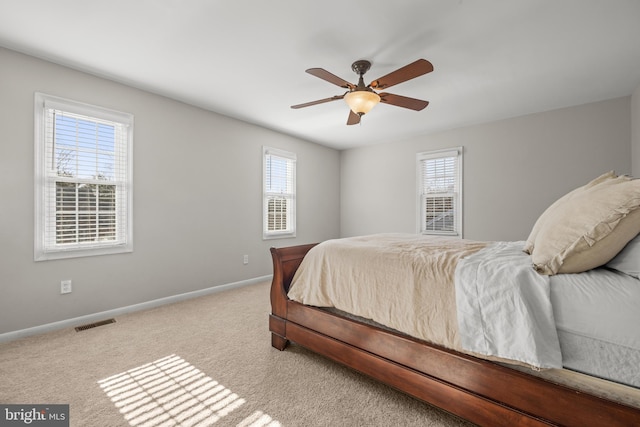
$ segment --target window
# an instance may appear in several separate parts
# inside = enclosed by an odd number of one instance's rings
[[[296,237],[296,202],[295,198],[296,186],[296,154],[268,147],[263,147],[263,239],[286,237]]]
[[[454,149],[421,153],[417,154],[417,168],[419,196],[418,204],[419,232],[423,234],[437,234],[462,236],[462,147]]]
[[[116,253],[132,251],[132,151],[133,115],[122,113],[42,94],[35,94],[35,246],[34,257],[36,261],[63,258]]]

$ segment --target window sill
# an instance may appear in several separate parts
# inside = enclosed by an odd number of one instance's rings
[[[61,259],[96,256],[134,252],[132,245],[117,245],[119,246],[105,247],[91,248],[50,251],[44,251],[36,249],[34,256],[34,262]]]
[[[263,235],[263,240],[286,239],[284,238],[295,238],[297,233],[293,232],[291,233],[284,233]]]

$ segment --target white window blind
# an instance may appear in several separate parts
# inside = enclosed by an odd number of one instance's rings
[[[133,119],[131,115],[107,110],[41,94],[36,94],[36,231],[35,256],[37,260],[131,251],[131,152]]]
[[[268,147],[263,147],[263,169],[264,173],[263,182],[263,238],[291,237],[295,236],[296,224],[296,200],[295,196],[296,188],[296,154]]]
[[[418,161],[419,213],[419,231],[424,234],[434,234],[457,235],[462,237],[462,205],[461,201],[462,175],[462,148],[457,149],[424,153],[419,153],[417,157]]]

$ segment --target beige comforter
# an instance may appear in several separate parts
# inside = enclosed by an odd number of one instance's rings
[[[380,234],[374,235],[326,241],[314,247],[305,257],[293,280],[287,297],[304,304],[322,307],[334,307],[349,313],[369,319],[412,336],[453,349],[460,349],[460,341],[457,328],[455,286],[454,282],[456,265],[459,260],[484,248],[488,243],[454,238],[403,234]]]

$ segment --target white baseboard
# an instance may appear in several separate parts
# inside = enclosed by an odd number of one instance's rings
[[[185,300],[207,295],[223,291],[259,283],[272,279],[272,275],[268,275],[251,279],[226,284],[158,299],[115,309],[73,318],[25,329],[0,334],[0,343],[10,341],[29,336],[66,328],[73,327],[106,319],[129,313],[148,309]]]

